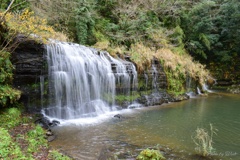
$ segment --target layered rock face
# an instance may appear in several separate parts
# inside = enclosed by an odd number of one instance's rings
[[[18,39],[20,42],[19,46],[16,49],[12,54],[11,60],[15,68],[14,73],[14,79],[13,84],[15,88],[19,89],[22,93],[21,100],[29,109],[32,108],[38,108],[42,105],[40,103],[41,95],[40,82],[43,77],[47,77],[47,71],[46,56],[44,56],[44,45],[36,43],[35,41],[31,40],[29,40],[24,37],[19,36]]]
[[[156,59],[155,58],[152,62],[151,67],[147,69],[142,73],[139,73],[139,76],[138,81],[139,79],[138,88],[139,88],[138,91],[141,96],[137,100],[137,102],[142,104],[145,106],[161,105],[162,103],[170,101],[174,101],[172,100],[171,100],[169,95],[166,93],[167,87],[167,77],[162,66],[158,60]]]

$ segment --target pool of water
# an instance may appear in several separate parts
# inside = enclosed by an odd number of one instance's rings
[[[123,117],[122,119],[115,118],[111,115],[106,119],[98,123],[91,124],[65,125],[54,128],[57,138],[55,141],[51,142],[51,146],[62,151],[76,159],[83,160],[95,160],[102,156],[100,155],[114,153],[119,155],[124,154],[133,157],[143,149],[149,147],[160,145],[166,157],[170,159],[193,159],[193,156],[197,153],[195,149],[196,146],[192,139],[197,128],[204,128],[208,131],[211,123],[217,130],[217,134],[213,136],[213,148],[215,148],[214,154],[216,159],[232,159],[236,160],[240,159],[240,96],[224,93],[211,93],[208,97],[201,96],[185,101],[175,103],[165,104],[160,106],[146,107],[137,109],[133,109],[121,113]]]

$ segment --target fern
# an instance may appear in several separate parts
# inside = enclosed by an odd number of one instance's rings
[[[201,41],[207,48],[209,51],[211,48],[211,44],[208,38],[205,34],[201,33],[199,35],[199,40],[201,40]]]

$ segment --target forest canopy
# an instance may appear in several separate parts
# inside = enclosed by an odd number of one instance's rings
[[[183,0],[110,0],[15,0],[10,12],[17,14],[24,12],[27,9],[36,16],[46,19],[46,23],[57,31],[65,34],[71,41],[109,51],[112,55],[117,54],[129,54],[133,55],[134,46],[141,44],[145,47],[149,48],[152,52],[156,52],[160,49],[168,49],[176,55],[190,54],[195,62],[199,62],[207,66],[215,77],[219,79],[224,79],[239,80],[240,60],[240,51],[239,47],[240,39],[240,2],[237,0],[199,0],[195,1]],[[5,11],[12,0],[4,0],[0,2],[0,10]],[[145,58],[144,62],[148,63],[146,56],[137,56]]]
[[[135,44],[140,42],[151,48],[156,50],[165,47],[170,48],[175,51],[183,53],[189,53],[195,60],[207,65],[207,66],[214,74],[215,78],[235,79],[239,79],[239,61],[240,53],[239,49],[240,37],[240,2],[237,0],[200,0],[196,1],[182,0],[170,0],[166,1],[160,0],[67,0],[33,0],[35,1],[28,0],[24,7],[28,7],[41,17],[47,19],[49,24],[55,27],[56,30],[63,32],[69,36],[72,41],[86,45],[94,45],[99,48],[111,51],[116,53],[116,48],[128,50]],[[6,4],[1,4],[1,7],[6,7]]]

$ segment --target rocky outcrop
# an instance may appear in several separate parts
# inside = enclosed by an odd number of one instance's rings
[[[162,105],[160,104],[171,102],[175,100],[171,97],[171,96],[167,94],[166,89],[167,91],[167,77],[164,71],[163,67],[157,59],[154,59],[150,68],[146,69],[143,73],[139,73],[138,82],[138,92],[140,95],[140,96],[137,100],[136,98],[136,102],[141,104],[145,106]]]
[[[21,101],[29,108],[27,109],[38,108],[41,104],[40,100],[41,98],[40,79],[44,77],[46,77],[47,73],[46,67],[47,67],[46,61],[46,57],[44,55],[44,45],[40,44],[33,40],[27,38],[21,35],[17,36],[17,40],[19,43],[18,47],[15,50],[12,54],[11,60],[15,68],[14,75],[14,79],[13,83],[14,87],[22,91]]]
[[[139,75],[138,81],[138,85],[139,91],[143,94],[147,92],[161,92],[166,91],[167,87],[167,77],[164,71],[163,67],[157,59],[154,59],[150,68],[145,70],[144,72],[139,74],[138,77]]]

